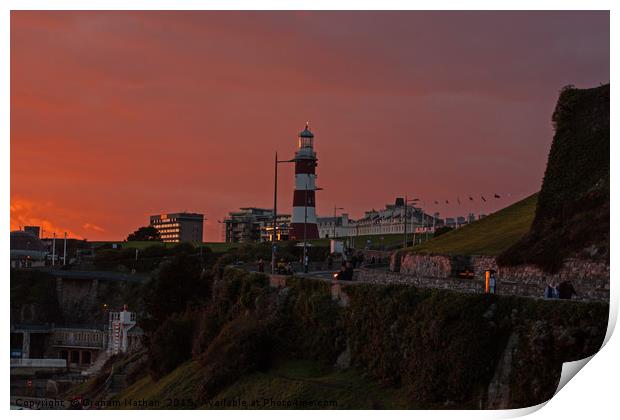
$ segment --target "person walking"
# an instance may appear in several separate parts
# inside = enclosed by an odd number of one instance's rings
[[[263,273],[264,271],[264,262],[262,258],[258,260],[258,272]]]
[[[553,281],[551,281],[546,287],[544,293],[544,298],[549,299],[557,299],[559,296],[557,288]]]
[[[357,266],[358,259],[356,255],[354,253],[351,258],[351,263],[353,268],[356,268]]]
[[[496,275],[494,272],[490,274],[489,281],[489,292],[490,294],[494,294],[496,293],[496,289],[497,283]]]

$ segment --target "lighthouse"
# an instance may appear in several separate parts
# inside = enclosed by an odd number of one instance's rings
[[[298,136],[298,149],[295,155],[295,189],[293,199],[293,207],[292,218],[289,236],[292,240],[314,239],[319,238],[315,206],[316,176],[315,170],[317,165],[316,153],[313,148],[314,135],[309,129],[307,122],[305,128]]]

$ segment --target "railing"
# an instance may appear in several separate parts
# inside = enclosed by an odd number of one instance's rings
[[[100,339],[96,340],[87,340],[65,339],[60,339],[54,340],[54,346],[82,347],[99,348],[104,348],[105,339],[105,335],[102,335]]]
[[[48,368],[67,368],[67,361],[64,359],[21,359],[11,358],[10,364],[11,368],[15,367]]]

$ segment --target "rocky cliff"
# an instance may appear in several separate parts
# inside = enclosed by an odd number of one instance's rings
[[[559,270],[566,258],[571,257],[609,261],[610,212],[610,88],[608,84],[596,88],[588,89],[579,89],[569,86],[562,90],[552,119],[555,129],[555,133],[537,205],[536,214],[529,233],[519,242],[502,253],[498,259],[499,265],[535,264],[551,272]]]

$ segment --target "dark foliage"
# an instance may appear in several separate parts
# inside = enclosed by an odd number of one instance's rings
[[[328,283],[300,278],[296,278],[288,283],[289,288],[286,298],[282,303],[279,320],[275,332],[278,342],[278,347],[282,352],[294,355],[300,358],[319,360],[329,364],[334,363],[337,357],[346,348],[346,340],[344,332],[344,318],[342,310],[332,298]]]
[[[148,352],[148,370],[152,378],[156,380],[175,369],[178,366],[191,357],[192,340],[194,332],[195,320],[187,316],[182,318],[173,317],[166,319],[150,338]]]
[[[155,227],[151,226],[140,227],[140,228],[127,236],[127,241],[161,241],[159,231]]]
[[[346,287],[350,297],[346,325],[353,363],[384,383],[403,387],[408,390],[415,401],[428,408],[467,408],[476,407],[487,398],[488,387],[511,334],[517,334],[519,346],[513,360],[510,387],[512,408],[534,405],[549,399],[555,391],[563,362],[575,360],[594,354],[600,347],[605,334],[608,306],[604,304],[575,305],[571,302],[543,302],[515,297],[472,295],[435,290],[416,290],[408,286],[385,286],[358,285]]]
[[[210,274],[202,270],[200,258],[180,254],[163,264],[155,277],[144,286],[144,303],[148,315],[158,321],[163,321],[172,314],[184,312],[190,306],[200,305],[209,296],[212,280]]]
[[[196,390],[196,398],[211,398],[236,381],[255,371],[269,368],[274,360],[296,358],[318,360],[331,365],[346,350],[350,352],[352,365],[387,385],[398,387],[411,396],[417,407],[436,408],[468,408],[486,406],[489,386],[505,353],[509,337],[517,336],[517,347],[512,355],[511,372],[503,384],[509,387],[511,409],[540,403],[551,397],[557,385],[562,363],[590,356],[600,348],[605,332],[609,305],[594,303],[577,305],[573,302],[551,302],[506,296],[473,295],[395,285],[386,286],[358,284],[344,286],[350,304],[345,308],[331,298],[330,284],[320,281],[296,278],[288,282],[285,289],[270,289],[266,276],[227,267],[222,278],[214,279],[211,296],[200,308],[168,317],[162,322],[154,321],[148,344],[148,369],[155,380],[191,358],[199,362],[201,382]]]
[[[11,270],[10,275],[10,285],[11,323],[61,323],[64,319],[57,297],[56,284],[56,279],[49,274],[38,271]]]
[[[241,316],[226,324],[204,353],[200,356],[199,361],[204,367],[203,379],[197,390],[196,399],[211,398],[226,386],[231,384],[246,374],[258,370],[263,370],[270,367],[273,342],[269,324],[258,320],[251,316]]]

